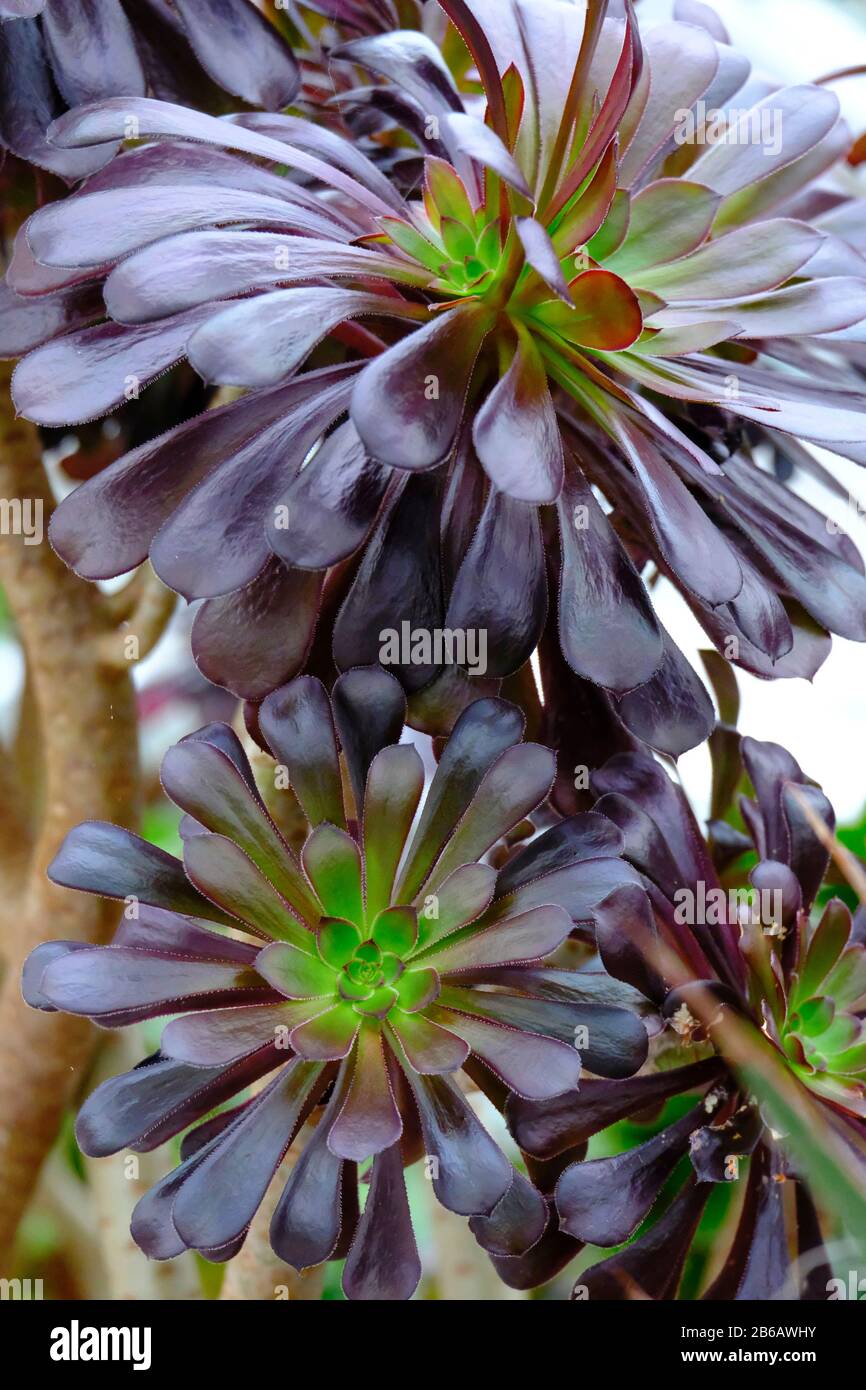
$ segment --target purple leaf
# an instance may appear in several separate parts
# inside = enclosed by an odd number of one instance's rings
[[[347,195],[376,216],[387,215],[394,210],[356,181],[331,165],[288,144],[176,104],[145,98],[114,98],[80,107],[55,121],[49,132],[53,144],[69,149],[129,137],[130,121],[136,121],[136,138],[168,136],[199,141],[263,158],[272,163],[292,167]]]
[[[558,506],[563,558],[559,600],[560,632],[563,653],[573,671],[614,691],[625,691],[647,680],[658,670],[664,655],[663,639],[646,592],[632,563],[579,469],[571,462]]]
[[[111,898],[130,898],[157,907],[227,925],[236,925],[231,917],[217,908],[193,888],[183,871],[180,861],[131,832],[112,824],[100,822],[84,822],[69,832],[48,869],[48,876],[54,883]]]
[[[62,289],[54,294],[24,297],[13,292],[6,281],[0,281],[0,358],[14,358],[27,353],[50,340],[82,327],[104,316],[98,289],[87,285]]]
[[[820,233],[802,222],[779,218],[732,230],[671,264],[658,266],[641,272],[639,282],[642,288],[655,291],[668,301],[691,300],[707,301],[724,300],[760,293],[782,285],[807,263],[819,245]]]
[[[492,129],[476,118],[462,113],[454,113],[445,116],[442,123],[448,133],[452,136],[455,147],[464,155],[469,157],[495,173],[524,197],[531,201],[532,195],[522,171],[504,143]]]
[[[46,140],[45,129],[59,113],[60,103],[52,79],[39,24],[33,19],[21,18],[0,23],[0,70],[5,75],[0,94],[0,141],[21,159],[54,173],[71,183],[92,173],[110,160],[116,149],[114,142],[86,151],[57,149]]]
[[[415,99],[424,111],[461,111],[462,104],[449,68],[436,44],[424,33],[406,29],[362,37],[340,46],[330,55],[341,61],[355,63],[388,80]]]
[[[357,1038],[352,1056],[354,1070],[347,1097],[328,1135],[328,1146],[334,1154],[357,1161],[376,1155],[396,1144],[402,1132],[403,1123],[395,1101],[381,1034],[373,1024],[366,1020]]]
[[[659,1105],[671,1098],[708,1084],[720,1075],[722,1066],[714,1057],[690,1065],[622,1080],[602,1081],[582,1078],[579,1094],[567,1094],[549,1101],[529,1101],[513,1095],[509,1098],[506,1115],[510,1131],[523,1150],[543,1160],[551,1159],[585,1142],[611,1125]]]
[[[652,1208],[663,1186],[688,1147],[688,1140],[695,1129],[707,1122],[708,1112],[701,1104],[653,1138],[615,1156],[576,1163],[567,1169],[557,1184],[556,1198],[562,1229],[576,1238],[605,1247],[620,1244],[629,1238]]]
[[[295,391],[283,397],[284,410],[269,427],[257,434],[189,491],[162,526],[151,547],[152,565],[166,584],[190,598],[212,598],[241,589],[255,581],[273,558],[264,529],[288,480],[298,473],[310,449],[345,407],[351,394],[352,379],[339,369],[321,376],[317,374],[298,380]]]
[[[561,908],[552,905],[539,907],[533,910],[466,933],[461,932],[455,941],[445,937],[422,954],[423,962],[432,964],[440,976],[483,967],[525,963],[547,957],[569,936],[572,926],[570,918]]]
[[[205,602],[199,609],[192,630],[192,650],[197,664],[207,678],[246,699],[260,700],[297,674],[303,665],[312,641],[320,605],[322,575],[291,570],[274,556],[253,583],[237,593]],[[291,610],[293,623],[287,628],[284,615]]]
[[[581,1250],[581,1245],[559,1229],[558,1217],[551,1204],[546,1228],[540,1239],[523,1255],[503,1257],[491,1253],[491,1260],[498,1275],[508,1287],[520,1290],[530,1290],[550,1282],[570,1263]]]
[[[513,361],[476,415],[473,424],[473,440],[478,457],[495,487],[519,501],[544,504],[556,501],[561,490],[563,477],[563,451],[557,418],[548,386],[546,370],[529,333],[521,332]]]
[[[12,392],[17,410],[28,419],[47,426],[83,423],[111,411],[126,400],[137,399],[139,391],[185,356],[189,338],[214,310],[204,306],[154,325],[131,328],[107,323],[69,334],[35,350],[21,361],[13,374]]]
[[[621,188],[632,189],[639,181],[639,177],[663,149],[674,131],[677,113],[688,110],[707,92],[719,69],[720,61],[719,51],[712,37],[704,31],[689,24],[667,23],[652,27],[644,37],[644,57],[650,80],[649,95],[636,131],[622,157],[618,182]]]
[[[388,1025],[414,1071],[425,1076],[456,1071],[462,1067],[469,1053],[469,1046],[454,1034],[432,1022],[420,1012],[408,1012],[396,1007],[388,1016]]]
[[[504,751],[484,775],[476,793],[435,864],[425,886],[428,892],[433,891],[460,865],[478,861],[495,843],[535,810],[548,796],[555,774],[555,758],[550,750],[538,744],[520,744]]]
[[[705,688],[689,663],[664,629],[665,654],[659,670],[649,681],[616,699],[616,709],[625,726],[641,741],[675,759],[703,743],[710,735],[716,723],[714,708]]]
[[[487,634],[483,669],[472,671],[472,675],[508,676],[521,668],[538,645],[547,613],[548,595],[542,534],[537,511],[492,487],[475,534],[456,577],[447,610],[445,627],[452,630]]]
[[[660,830],[686,883],[696,882],[699,878],[709,882],[714,881],[713,870],[696,820],[683,793],[666,774],[655,759],[643,752],[616,754],[599,770],[593,773],[592,784],[596,794],[617,793],[630,799],[651,816]]]
[[[114,945],[67,953],[50,963],[41,978],[40,989],[54,1006],[67,1012],[89,1016],[144,1010],[151,1016],[178,1012],[191,996],[196,996],[195,1008],[211,1006],[223,999],[239,1005],[245,1002],[244,993],[254,989],[257,981],[253,972],[228,963],[180,960],[164,954]]]
[[[320,681],[310,676],[302,676],[268,697],[260,709],[260,726],[272,755],[278,764],[287,768],[290,784],[311,827],[328,820],[335,826],[345,826],[338,747],[329,698]]]
[[[415,317],[415,311],[400,298],[329,286],[305,286],[276,291],[221,310],[189,341],[188,354],[191,363],[206,381],[254,388],[271,386],[293,374],[317,345],[341,323],[365,315],[400,318]]]
[[[654,532],[664,555],[677,578],[707,603],[716,606],[736,598],[743,586],[743,577],[736,554],[647,434],[621,413],[614,417],[612,426],[638,478]]]
[[[137,1152],[150,1152],[285,1061],[285,1055],[270,1047],[258,1051],[229,1068],[193,1066],[156,1056],[148,1059],[130,1072],[114,1077],[98,1086],[81,1106],[76,1123],[76,1137],[83,1152],[91,1157],[105,1157],[129,1146]]]
[[[348,671],[338,678],[330,694],[341,747],[347,763],[357,808],[362,806],[368,773],[377,754],[387,746],[399,742],[406,713],[405,697],[397,679],[377,666]]]
[[[721,44],[730,44],[730,38],[724,24],[713,7],[698,0],[675,0],[674,11],[674,18],[678,21],[703,27]]]
[[[468,387],[481,346],[492,325],[488,310],[471,302],[445,312],[424,327],[412,333],[367,366],[358,379],[351,408],[353,421],[371,456],[386,464],[405,469],[427,469],[441,462],[452,449],[462,420]]]
[[[363,545],[374,523],[390,478],[390,471],[370,458],[351,421],[347,421],[330,435],[312,459],[304,467],[275,506],[274,520],[269,521],[267,533],[272,550],[288,563],[306,569],[323,570],[348,558]]]
[[[511,1185],[489,1215],[474,1215],[469,1223],[470,1229],[480,1245],[492,1255],[511,1257],[523,1255],[541,1239],[547,1225],[548,1211],[544,1198],[523,1174],[514,1168]]]
[[[420,1281],[421,1267],[413,1232],[403,1173],[400,1147],[396,1143],[375,1157],[368,1198],[344,1269],[342,1285],[348,1299],[359,1301],[396,1301],[409,1299]]]
[[[291,1172],[273,1214],[270,1227],[271,1246],[278,1257],[299,1270],[321,1263],[334,1255],[342,1225],[341,1189],[344,1182],[351,1179],[351,1171],[347,1174],[342,1160],[327,1147],[327,1134],[342,1101],[345,1088],[345,1068],[341,1073],[325,1114],[299,1156]]]
[[[516,219],[515,226],[526,256],[527,262],[553,292],[571,308],[572,298],[560,261],[560,257],[546,228],[534,218],[523,217]]]
[[[293,1026],[293,1009],[281,997],[279,1002],[223,1009],[212,1012],[199,1012],[175,1019],[166,1026],[160,1040],[161,1051],[164,1056],[196,1066],[224,1066],[229,1065],[250,1053],[274,1042],[279,1030]]]
[[[674,1299],[693,1238],[712,1188],[710,1184],[690,1182],[664,1215],[643,1235],[623,1251],[583,1272],[579,1277],[577,1286],[581,1298],[628,1301],[637,1297],[654,1300]]]
[[[454,1083],[444,1077],[417,1076],[407,1071],[407,1077],[419,1110],[426,1152],[440,1160],[433,1181],[435,1195],[445,1208],[461,1215],[490,1214],[512,1183],[512,1169],[508,1160],[480,1122]]]
[[[175,1201],[172,1218],[179,1233],[193,1248],[218,1248],[244,1232],[260,1204],[298,1124],[302,1110],[321,1069],[317,1064],[291,1063],[250,1105],[239,1119],[185,1181]]]
[[[210,77],[221,87],[250,104],[276,110],[289,105],[297,94],[301,81],[300,71],[294,55],[277,30],[256,8],[244,0],[175,0],[175,4],[196,57]]]
[[[144,96],[146,80],[139,57],[132,28],[122,7],[111,0],[52,0],[45,8],[42,21],[42,31],[55,82],[66,104],[73,106],[111,96]]]
[[[88,191],[38,210],[27,224],[27,238],[38,262],[49,266],[94,267],[106,265],[173,234],[240,223],[261,227],[273,226],[315,233],[331,242],[342,230],[325,213],[316,213],[286,197],[194,181],[194,170],[186,186],[154,183]],[[119,271],[108,288],[109,309],[123,315],[127,305],[123,291],[128,282],[128,271]],[[244,167],[239,160],[234,161],[241,173]]]
[[[338,278],[374,277],[415,285],[426,284],[430,274],[409,263],[335,241],[286,233],[206,229],[175,234],[134,253],[111,271],[105,286],[106,305],[118,322],[148,322],[195,306],[245,295],[250,291],[321,278],[323,274]],[[167,262],[173,270],[170,279],[165,274]]]
[[[824,87],[802,85],[783,88],[773,92],[740,117],[739,124],[727,134],[726,139],[707,148],[691,166],[690,175],[726,197],[769,176],[809,151],[830,132],[838,120],[840,107],[837,95]],[[752,134],[756,128],[764,130],[764,114],[769,114],[774,132],[778,131],[780,139],[770,148],[767,142],[755,144]]]
[[[519,743],[523,732],[523,716],[515,706],[499,699],[485,699],[473,703],[461,714],[442,753],[395,892],[395,900],[410,901],[415,899],[434,864],[479,788],[486,773],[506,750]]]
[[[463,1039],[475,1054],[512,1090],[521,1095],[540,1100],[559,1095],[576,1087],[580,1072],[580,1058],[574,1047],[552,1038],[534,1035],[434,1004],[428,1013],[431,1018]]]
[[[499,874],[497,880],[497,896],[505,894],[534,878],[555,868],[566,867],[597,857],[618,857],[623,847],[622,837],[617,829],[605,816],[592,812],[569,817],[540,834],[511,857]]]
[[[257,792],[253,792],[225,752],[200,740],[187,738],[169,749],[162,762],[160,776],[164,790],[174,802],[210,831],[226,836],[242,849],[276,889],[307,920],[316,921],[317,907],[294,856],[268,814]]]
[[[259,393],[202,414],[130,452],[70,493],[51,519],[49,534],[53,547],[73,570],[87,579],[110,578],[134,568],[144,560],[154,536],[186,494],[214,467],[226,462],[253,439],[264,434],[288,410],[300,391],[309,391],[311,376],[302,385],[292,383],[268,393]]]
[[[289,904],[234,841],[218,834],[200,834],[187,839],[184,845],[184,863],[189,878],[208,898],[245,924],[245,928],[264,940],[290,941],[301,950],[313,954],[314,943],[310,933],[299,921]],[[291,891],[295,902],[300,904],[310,921],[317,921],[320,913],[311,892],[303,882],[291,883],[291,864],[287,856],[286,871],[283,879],[287,892]]]
[[[428,634],[444,627],[440,566],[439,479],[434,475],[404,475],[395,486],[393,504],[386,506],[367,546],[350,589],[334,624],[333,645],[334,659],[339,670],[379,663],[390,665],[408,691],[427,686],[438,670],[434,652],[427,653],[423,661],[411,661],[411,638],[417,632]],[[397,653],[389,648],[389,633],[400,637],[405,630],[410,638]]]

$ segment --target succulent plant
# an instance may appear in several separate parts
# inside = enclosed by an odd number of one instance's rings
[[[398,665],[416,726],[447,731],[461,705],[521,670],[540,640],[561,644],[563,678],[551,684],[547,704],[566,713],[590,686],[606,720],[673,755],[707,737],[714,718],[706,690],[660,624],[639,572],[651,563],[678,586],[720,652],[763,677],[812,675],[829,651],[827,632],[866,637],[866,582],[854,544],[756,461],[759,445],[826,478],[800,438],[863,462],[866,425],[861,393],[866,276],[856,202],[814,187],[848,147],[835,96],[820,86],[767,90],[700,7],[685,6],[690,20],[639,32],[630,5],[573,4],[443,0],[442,8],[465,39],[484,94],[466,70],[454,76],[430,38],[415,30],[360,37],[336,55],[374,74],[378,105],[411,134],[423,159],[424,186],[411,196],[354,142],[299,117],[251,113],[224,120],[141,97],[92,103],[54,123],[55,146],[81,150],[134,133],[148,143],[118,157],[68,200],[37,212],[22,233],[7,283],[34,350],[15,371],[18,410],[43,424],[69,424],[105,413],[186,355],[208,381],[248,393],[130,453],[63,502],[51,529],[54,547],[83,576],[103,579],[150,559],[167,584],[202,604],[193,635],[198,662],[210,678],[256,701],[307,665],[330,684],[336,670],[378,661],[384,629],[485,630],[489,641],[485,684],[450,665]],[[727,137],[712,144],[708,130],[716,109],[732,116]],[[99,285],[110,317],[93,323]],[[771,121],[773,142],[747,143]]]
[[[53,511],[50,542],[75,573],[98,583],[150,564],[168,587],[197,604],[191,646],[204,676],[245,701],[246,743],[228,723],[209,724],[168,750],[161,785],[181,813],[182,859],[107,821],[86,821],[67,835],[48,871],[54,883],[124,904],[113,942],[45,941],[27,958],[22,989],[32,1008],[137,1030],[146,1059],[89,1094],[75,1126],[81,1150],[95,1158],[178,1142],[179,1163],[137,1203],[131,1233],[145,1255],[229,1261],[266,1217],[276,1257],[300,1270],[340,1259],[349,1299],[411,1299],[422,1276],[404,1172],[421,1162],[439,1203],[460,1215],[506,1285],[534,1290],[580,1258],[574,1299],[824,1299],[843,1212],[849,1247],[866,1258],[866,917],[836,897],[833,807],[786,749],[740,736],[734,664],[766,679],[815,675],[836,635],[866,641],[866,566],[849,536],[788,484],[795,472],[840,493],[823,453],[866,464],[866,234],[853,171],[861,157],[827,83],[778,87],[751,70],[708,5],[676,0],[673,23],[639,26],[632,0],[294,0],[274,10],[250,0],[0,0],[0,128],[11,261],[0,289],[0,356],[15,359],[14,407],[44,431],[79,431],[83,483]],[[664,627],[653,599],[657,579],[673,584],[716,648],[702,654],[720,709]],[[705,834],[664,762],[709,739],[713,807]],[[98,619],[133,622],[149,604],[148,573]]]
[[[300,71],[292,51],[251,0],[139,0],[129,5],[113,0],[0,0],[0,63],[4,79],[0,99],[0,143],[21,158],[72,183],[102,167],[117,152],[117,141],[87,150],[62,149],[46,141],[46,128],[65,108],[109,97],[150,95],[221,110],[227,94],[267,109],[281,109],[293,100],[300,85]]]
[[[655,761],[640,752],[613,758],[595,777],[596,812],[611,817],[625,836],[624,856],[643,875],[643,886],[623,885],[595,913],[598,951],[609,972],[653,1000],[662,1030],[653,1043],[654,1064],[629,1080],[581,1080],[580,1093],[542,1104],[513,1097],[506,1106],[512,1131],[523,1149],[547,1164],[625,1117],[642,1117],[678,1101],[647,1139],[613,1155],[570,1164],[560,1176],[555,1193],[562,1231],[578,1242],[623,1249],[579,1275],[575,1297],[675,1299],[689,1251],[715,1183],[739,1183],[742,1195],[730,1249],[700,1296],[706,1300],[827,1299],[833,1271],[822,1232],[810,1171],[771,1103],[773,1091],[792,1088],[794,1109],[827,1148],[842,1140],[839,1178],[863,1192],[866,1103],[866,923],[838,899],[830,900],[814,922],[810,914],[828,866],[833,809],[788,753],[777,745],[738,737],[730,730],[718,766],[732,792],[745,768],[755,795],[740,802],[748,836],[719,821],[709,843],[703,840],[682,792]],[[866,1243],[866,1228],[851,1207],[848,1235]],[[746,848],[757,852],[750,872],[740,864]],[[769,1067],[771,1097],[756,1084]],[[793,1252],[786,1231],[796,1232]]]
[[[271,1238],[276,1253],[299,1269],[345,1255],[344,1288],[353,1299],[410,1297],[421,1275],[402,1169],[426,1154],[436,1196],[446,1207],[469,1217],[476,1238],[505,1268],[538,1245],[539,1279],[545,1277],[547,1244],[560,1244],[544,1195],[512,1164],[479,1121],[455,1078],[460,1069],[500,1101],[510,1089],[541,1100],[574,1088],[579,1074],[578,1027],[593,1039],[584,1055],[594,1071],[613,1076],[633,1074],[647,1057],[645,1026],[617,1001],[604,975],[542,966],[614,886],[638,877],[618,856],[622,837],[609,820],[590,814],[559,822],[493,868],[496,845],[527,832],[526,819],[546,797],[553,777],[553,754],[522,739],[521,713],[503,700],[475,701],[458,722],[424,796],[425,769],[416,747],[399,743],[406,701],[395,677],[370,669],[349,671],[334,685],[333,706],[320,682],[303,676],[262,703],[258,732],[301,806],[308,833],[297,857],[265,809],[239,740],[226,725],[210,725],[169,750],[162,767],[163,787],[184,812],[184,863],[110,824],[83,824],[68,836],[49,872],[56,883],[125,900],[124,920],[111,946],[52,941],[35,950],[25,970],[25,995],[33,1006],[83,1014],[109,1029],[170,1014],[157,1054],[93,1092],[77,1117],[77,1140],[89,1155],[149,1150],[184,1130],[180,1165],[142,1199],[133,1215],[132,1234],[148,1256],[168,1259],[191,1246],[215,1261],[234,1255],[285,1153],[305,1122],[310,1124],[273,1216]],[[357,1165],[371,1158],[369,1197],[359,1217]]]

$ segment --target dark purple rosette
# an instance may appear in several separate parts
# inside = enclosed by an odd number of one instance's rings
[[[827,1299],[834,1271],[818,1212],[826,1207],[827,1187],[816,1188],[800,1156],[810,1135],[820,1151],[818,1166],[833,1153],[834,1181],[851,1196],[845,1226],[854,1249],[866,1239],[862,1216],[866,1206],[866,934],[862,911],[855,917],[837,897],[811,915],[828,870],[834,815],[827,800],[782,747],[740,737],[725,727],[717,763],[716,808],[723,810],[746,773],[753,794],[739,803],[747,835],[724,820],[713,821],[710,841],[703,839],[681,790],[655,761],[640,752],[616,756],[595,776],[596,811],[617,825],[625,839],[624,857],[641,874],[642,886],[623,885],[600,904],[595,913],[598,953],[610,974],[640,991],[655,1007],[664,1031],[653,1040],[651,1065],[630,1079],[581,1079],[579,1093],[541,1102],[512,1097],[505,1110],[519,1146],[539,1164],[550,1164],[620,1120],[645,1121],[676,1101],[647,1139],[610,1156],[570,1164],[560,1175],[555,1193],[561,1232],[575,1243],[624,1248],[579,1275],[575,1298],[674,1300],[709,1198],[719,1183],[736,1186],[728,1253],[693,1296],[713,1300]]]
[[[281,1161],[305,1123],[305,1139],[272,1218],[271,1237],[276,1254],[298,1269],[345,1256],[344,1289],[354,1299],[411,1297],[421,1273],[403,1177],[403,1167],[426,1155],[436,1196],[449,1209],[469,1217],[477,1240],[498,1260],[520,1260],[535,1248],[540,1280],[550,1264],[546,1241],[560,1244],[545,1196],[511,1163],[475,1115],[457,1078],[461,1071],[500,1104],[510,1091],[539,1102],[574,1090],[579,1075],[578,1028],[592,1039],[581,1055],[596,1073],[619,1077],[637,1072],[648,1054],[645,1027],[603,976],[550,965],[563,942],[617,886],[640,878],[619,856],[622,835],[607,818],[589,813],[556,823],[496,869],[490,861],[546,799],[555,773],[552,753],[523,739],[523,719],[515,706],[493,699],[472,703],[459,720],[425,792],[424,763],[414,745],[400,742],[406,699],[394,676],[359,668],[339,678],[331,698],[313,677],[300,677],[263,701],[259,734],[297,798],[309,832],[296,856],[266,809],[239,741],[226,725],[211,725],[172,748],[162,764],[162,785],[185,814],[183,863],[117,826],[88,822],[69,834],[49,871],[54,882],[126,901],[125,919],[110,946],[51,941],[36,949],[25,968],[24,994],[34,1007],[73,1011],[109,1029],[168,1014],[159,1051],[131,1072],[103,1083],[82,1106],[77,1123],[78,1143],[92,1156],[153,1148],[183,1131],[180,1165],[144,1197],[133,1214],[132,1235],[149,1256],[166,1260],[191,1247],[220,1262],[235,1254]],[[368,1201],[359,1217],[357,1167],[371,1159]]]
[[[359,142],[295,116],[248,113],[224,120],[144,97],[120,97],[84,106],[53,124],[53,146],[79,153],[134,134],[145,143],[113,160],[76,195],[33,216],[22,233],[6,287],[32,324],[31,346],[13,379],[17,409],[42,424],[65,425],[102,415],[186,356],[208,382],[247,393],[129,453],[62,503],[52,526],[53,545],[77,572],[94,580],[129,571],[147,555],[170,588],[204,602],[195,621],[194,651],[206,675],[256,701],[307,666],[330,686],[337,671],[381,660],[383,632],[485,634],[484,672],[442,648],[428,663],[394,659],[416,727],[447,731],[461,705],[521,671],[541,641],[550,711],[587,707],[593,721],[675,756],[708,736],[714,717],[705,688],[662,627],[641,574],[661,573],[674,583],[725,657],[764,677],[812,676],[829,651],[829,633],[866,638],[866,578],[853,543],[778,479],[792,465],[828,478],[801,440],[861,462],[866,456],[863,384],[866,265],[860,204],[815,184],[849,147],[836,97],[820,85],[773,89],[753,75],[707,10],[640,34],[630,4],[575,6],[554,0],[442,0],[471,54],[456,79],[433,40],[419,30],[362,35],[337,51],[349,70],[367,69],[374,81],[338,95],[348,117],[366,102],[411,135],[421,183],[413,193]]]
[[[47,126],[67,108],[115,96],[138,97],[149,95],[206,109],[223,110],[229,97],[269,110],[280,110],[292,102],[300,88],[300,69],[289,45],[252,0],[77,0],[0,0],[0,144],[22,159],[73,183],[107,163],[117,151],[117,140],[87,149],[64,149],[46,140]]]

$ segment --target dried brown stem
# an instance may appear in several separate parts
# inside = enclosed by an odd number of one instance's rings
[[[114,621],[97,588],[71,575],[46,543],[26,544],[24,536],[0,536],[0,576],[26,655],[31,695],[37,713],[45,789],[43,814],[30,844],[15,826],[15,804],[1,811],[3,831],[14,839],[0,866],[0,895],[7,908],[6,970],[0,1000],[0,1271],[76,1080],[92,1049],[92,1029],[85,1020],[30,1010],[21,1000],[19,978],[23,958],[43,939],[60,937],[100,942],[111,936],[117,910],[95,898],[54,887],[45,872],[67,830],[85,818],[105,818],[130,826],[136,818],[138,784],[135,703],[128,670],[110,669],[100,662],[100,645]],[[8,368],[0,372],[0,499],[29,498],[41,506],[46,527],[52,501],[35,429],[14,417],[8,394]]]

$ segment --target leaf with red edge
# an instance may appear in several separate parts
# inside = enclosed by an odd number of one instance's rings
[[[569,306],[549,300],[533,309],[533,318],[575,345],[601,350],[616,351],[624,349],[636,342],[643,328],[643,320],[639,302],[631,288],[618,276],[604,269],[588,270],[571,282]]]
[[[709,234],[721,200],[720,195],[700,184],[683,179],[664,178],[652,183],[640,191],[631,201],[629,228],[624,242],[606,263],[606,267],[629,279],[647,267],[676,260],[699,247]]]
[[[425,178],[424,201],[432,223],[438,232],[442,218],[449,218],[464,227],[471,227],[474,222],[474,212],[465,184],[449,162],[435,157],[429,157],[425,164]]]
[[[614,141],[600,162],[589,184],[576,200],[564,213],[551,233],[553,243],[558,255],[563,256],[587,245],[599,232],[604,224],[612,205],[616,191],[617,167],[617,149]]]
[[[516,218],[515,226],[524,250],[527,263],[554,293],[567,304],[571,304],[571,297],[560,262],[560,258],[546,228],[536,219],[529,217]]]

